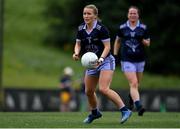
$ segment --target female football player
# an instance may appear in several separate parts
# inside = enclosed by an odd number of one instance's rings
[[[132,110],[135,104],[139,116],[142,116],[145,111],[141,103],[138,89],[141,78],[142,78],[145,64],[145,47],[150,45],[150,38],[147,29],[146,25],[142,24],[139,19],[139,10],[136,6],[131,6],[128,11],[128,21],[123,24],[120,25],[114,45],[114,51],[115,59],[118,55],[120,49],[120,51],[121,67],[123,72],[129,83],[130,88],[130,92],[129,99],[130,107],[128,107]]]
[[[124,123],[131,115],[131,111],[128,109],[126,107],[118,94],[110,88],[110,85],[112,80],[113,74],[115,67],[115,61],[114,57],[110,54],[110,38],[109,33],[106,27],[99,21],[98,20],[98,10],[95,5],[88,5],[84,7],[83,12],[83,17],[84,21],[78,28],[77,37],[74,49],[73,59],[76,60],[80,59],[80,56],[87,52],[95,52],[99,59],[98,62],[98,66],[94,69],[87,69],[86,72],[84,82],[85,80],[85,90],[91,110],[91,114],[84,120],[84,123],[90,123],[95,119],[99,119],[102,115],[99,110],[97,106],[97,97],[95,92],[97,84],[99,84],[99,90],[102,94],[106,96],[115,103],[116,106],[118,107],[122,114],[121,123]]]

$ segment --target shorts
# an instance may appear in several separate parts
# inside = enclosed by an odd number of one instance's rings
[[[101,70],[110,70],[114,71],[115,69],[115,59],[112,55],[108,55],[110,56],[106,57],[101,65],[94,69],[87,69],[86,71],[86,75],[95,76],[97,76],[98,77],[100,73]]]
[[[62,104],[66,104],[70,102],[71,98],[71,96],[70,92],[64,91],[63,90],[60,94],[60,100]]]
[[[143,72],[144,71],[145,61],[139,62],[135,62],[121,61],[121,68],[123,72]]]

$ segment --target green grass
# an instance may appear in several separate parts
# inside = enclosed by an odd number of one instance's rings
[[[68,65],[73,67],[75,69],[79,66],[78,62],[74,62],[73,66],[69,63],[70,58],[71,60],[71,56],[67,54],[63,53],[59,53],[57,50],[36,45],[37,46],[31,45],[22,45],[20,46],[12,44],[10,45],[5,45],[8,46],[5,51],[4,66],[4,70],[3,83],[5,87],[9,87],[30,88],[41,88],[39,87],[48,88],[57,88],[58,86],[59,77],[62,75],[62,71],[61,71],[64,67]],[[12,53],[14,53],[16,57],[12,58],[12,57]],[[77,73],[77,77],[80,76]]]
[[[46,7],[45,0],[26,0],[19,2],[19,0],[5,0],[5,22],[4,27],[5,31],[4,36],[3,66],[3,87],[7,88],[49,88],[53,89],[58,88],[59,78],[62,74],[62,71],[65,66],[71,66],[75,71],[74,81],[77,80],[83,75],[83,69],[80,64],[80,62],[76,62],[72,60],[72,53],[64,51],[61,51],[55,48],[50,48],[43,46],[43,37],[48,33],[47,25],[47,21],[43,14]],[[172,88],[176,89],[180,89],[180,77],[166,76],[156,75],[152,75],[145,73],[141,86],[141,88],[146,89],[153,89],[157,88],[162,89]],[[123,89],[128,88],[127,80],[123,76],[118,67],[113,78],[112,87],[118,89]],[[74,87],[78,87],[77,81],[75,81]]]
[[[79,63],[74,61],[73,66],[72,65],[71,55],[64,52],[60,52],[56,49],[45,47],[43,45],[43,39],[47,32],[47,24],[46,19],[43,14],[46,6],[45,4],[45,0],[31,0],[21,1],[20,5],[18,0],[6,0],[5,5],[5,13],[4,40],[3,63],[3,87],[20,88],[58,88],[59,78],[62,74],[62,71],[65,66],[72,66],[74,69],[77,69]],[[82,76],[77,74],[76,74],[76,78]]]
[[[118,112],[103,112],[103,116],[102,118],[95,121],[91,124],[84,124],[82,123],[83,119],[89,114],[87,112],[83,113],[79,112],[71,112],[67,113],[53,112],[32,112],[34,113],[28,112],[0,112],[0,128],[179,128],[180,113],[164,113],[148,112],[142,117],[137,116],[137,113],[133,113],[133,114],[129,120],[125,123],[124,124],[120,124],[120,113]]]

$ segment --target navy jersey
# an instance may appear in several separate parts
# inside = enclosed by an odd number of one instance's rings
[[[103,41],[104,42],[109,41],[110,43],[110,38],[109,33],[106,27],[101,23],[97,21],[95,21],[94,24],[93,28],[91,32],[87,32],[86,29],[86,25],[87,24],[83,23],[78,27],[78,31],[76,40],[79,41],[80,41],[81,47],[81,49],[80,54],[82,55],[87,52],[92,52],[96,53],[97,56],[100,57],[104,49]]]
[[[120,26],[118,30],[117,36],[121,39],[121,47],[120,52],[121,50],[121,60],[123,61],[138,62],[145,61],[145,49],[143,43],[142,44],[142,39],[150,39],[147,29],[146,25],[143,24],[138,21],[138,22],[135,28],[130,28],[129,23],[129,21],[127,21],[127,22],[121,25]]]
[[[71,90],[72,82],[71,77],[69,76],[65,76],[67,75],[63,76],[60,80],[60,86],[61,90],[65,91],[69,91],[68,92]]]

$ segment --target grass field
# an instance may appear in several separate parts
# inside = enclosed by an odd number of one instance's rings
[[[152,112],[147,112],[143,117],[139,117],[135,111],[131,117],[126,123],[122,124],[119,123],[120,119],[120,115],[119,112],[103,112],[103,116],[102,118],[95,121],[91,124],[86,124],[82,123],[83,119],[89,114],[87,112],[83,113],[79,112],[70,112],[66,113],[54,112],[0,112],[0,128],[180,128],[180,113],[169,113],[171,112],[166,113]]]

